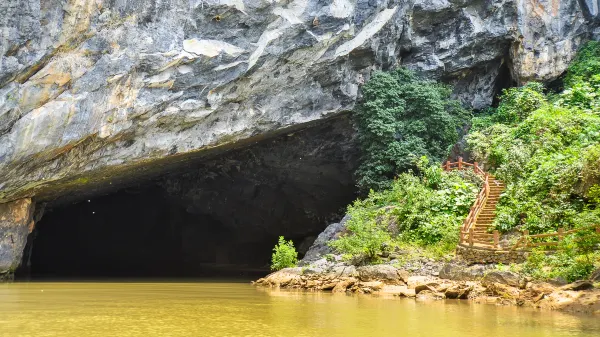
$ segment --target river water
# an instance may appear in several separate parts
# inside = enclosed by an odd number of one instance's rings
[[[0,284],[0,336],[71,336],[82,337],[105,336],[298,336],[442,336],[446,337],[519,336],[543,337],[566,336],[600,336],[600,316],[579,316],[556,312],[538,311],[533,309],[474,304],[463,301],[418,302],[409,299],[381,298],[365,295],[294,292],[258,289],[247,283],[209,282],[187,283],[31,283]]]

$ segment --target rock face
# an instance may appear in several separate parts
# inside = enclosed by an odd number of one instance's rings
[[[0,203],[31,196],[43,200],[108,184],[117,184],[165,170],[192,156],[201,156],[307,126],[353,108],[359,96],[359,87],[373,70],[403,65],[455,85],[456,95],[477,109],[489,104],[499,89],[512,81],[551,80],[562,74],[581,42],[593,36],[598,16],[597,0],[387,0],[277,1],[255,0],[5,0],[0,3]]]
[[[33,229],[34,224],[33,219],[33,207],[31,199],[22,199],[16,201],[4,204],[0,204],[0,280],[10,279],[13,273],[21,262],[28,235]]]
[[[319,234],[317,238],[306,253],[301,263],[306,264],[317,260],[328,254],[333,252],[331,248],[328,245],[329,242],[339,237],[346,229],[345,224],[349,218],[347,215],[339,222],[330,224],[323,232]]]

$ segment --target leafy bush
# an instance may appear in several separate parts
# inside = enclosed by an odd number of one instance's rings
[[[466,123],[468,114],[457,101],[450,99],[451,90],[446,86],[430,81],[419,80],[413,73],[405,69],[400,69],[389,73],[377,72],[363,87],[364,101],[354,114],[362,152],[361,164],[357,172],[359,186],[363,192],[388,188],[396,175],[414,167],[414,159],[425,156],[435,161],[440,161],[447,156],[451,147],[458,140],[460,128]]]
[[[364,260],[372,262],[381,254],[399,244],[433,248],[439,255],[447,253],[454,249],[458,241],[458,230],[480,190],[481,178],[470,171],[457,171],[445,172],[437,165],[429,166],[428,161],[422,159],[416,164],[420,169],[421,177],[409,172],[401,174],[393,181],[390,189],[376,192],[372,191],[366,199],[356,201],[347,209],[350,218],[346,224],[349,233],[330,243],[335,250],[357,261]]]
[[[521,122],[526,118],[534,111],[543,106],[547,101],[543,93],[544,88],[542,84],[535,82],[530,82],[522,87],[514,88],[504,89],[502,95],[502,100],[495,115],[493,115],[493,120],[499,123],[512,124]]]
[[[558,251],[548,256],[542,249],[535,249],[529,256],[526,262],[523,264],[522,271],[526,274],[538,280],[548,280],[558,278],[562,278],[569,282],[573,282],[579,280],[587,279],[595,268],[594,262],[600,260],[600,255],[594,252],[594,249],[589,250],[590,246],[584,248],[585,245],[591,243],[597,248],[599,242],[592,234],[592,239],[588,240],[579,240],[587,236],[583,236],[567,237],[561,244]]]
[[[272,256],[271,265],[271,269],[275,271],[291,267],[295,267],[297,263],[297,258],[298,254],[295,249],[292,240],[286,242],[283,236],[279,236],[278,244],[274,247]]]
[[[600,42],[596,41],[590,41],[579,50],[576,57],[569,66],[565,80],[566,87],[571,87],[574,83],[578,82],[582,79],[585,79],[600,74]]]
[[[524,87],[505,91],[497,112],[489,118],[496,123],[475,129],[467,138],[467,143],[475,159],[486,164],[501,179],[506,181],[507,187],[497,207],[496,225],[501,230],[508,231],[516,227],[527,229],[533,234],[555,231],[560,227],[572,228],[581,225],[589,225],[600,219],[594,215],[600,199],[590,198],[590,189],[600,182],[600,117],[597,113],[600,103],[595,95],[574,94],[586,87],[599,88],[600,74],[591,74],[592,71],[600,71],[600,61],[588,59],[600,54],[598,43],[592,43],[590,48],[586,46],[569,69],[567,90],[557,96],[553,103],[544,98],[539,84],[529,84]]]

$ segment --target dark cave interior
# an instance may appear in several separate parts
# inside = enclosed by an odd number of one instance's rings
[[[23,262],[25,272],[20,273],[33,279],[60,278],[153,277],[158,278],[189,277],[254,277],[268,272],[272,249],[280,235],[293,240],[301,257],[320,232],[330,223],[343,215],[344,207],[357,196],[352,175],[357,162],[356,141],[349,121],[343,117],[305,130],[271,139],[209,159],[190,163],[176,171],[99,195],[89,195],[74,202],[70,196],[67,203],[59,199],[46,202],[44,213],[30,237]]]

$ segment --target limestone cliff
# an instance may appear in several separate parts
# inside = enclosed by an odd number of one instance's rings
[[[0,203],[32,197],[39,201],[108,184],[119,184],[167,170],[184,160],[213,153],[305,127],[351,110],[359,97],[359,88],[374,70],[404,66],[455,85],[455,95],[474,108],[489,106],[499,89],[509,84],[535,80],[550,81],[561,75],[581,43],[596,36],[599,0],[172,0],[3,0],[0,4]]]
[[[592,37],[598,16],[597,0],[333,0],[329,1],[209,0],[3,0],[0,7],[0,202],[26,197],[65,193],[96,183],[125,179],[142,169],[216,148],[264,137],[353,109],[360,87],[372,70],[404,65],[456,85],[456,93],[465,103],[480,108],[490,104],[498,87],[511,78],[517,82],[554,79],[561,74],[581,42]]]

